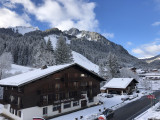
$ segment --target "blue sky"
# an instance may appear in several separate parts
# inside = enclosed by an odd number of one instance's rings
[[[82,30],[96,31],[104,35],[105,37],[114,42],[121,45],[129,51],[129,53],[139,58],[149,57],[154,56],[160,53],[160,0],[0,0],[0,27],[20,26],[31,26],[38,27],[42,30],[49,29],[47,28],[57,27],[62,30],[68,29],[72,27],[76,27]]]

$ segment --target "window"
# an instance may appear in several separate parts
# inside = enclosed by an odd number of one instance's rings
[[[48,100],[48,95],[44,95],[43,98],[43,102],[47,102]]]
[[[56,105],[54,106],[53,107],[53,111],[57,111],[57,110],[61,109],[61,105]]]
[[[18,88],[18,92],[22,92],[24,90],[22,88]]]
[[[87,94],[87,91],[81,91],[81,94]]]
[[[89,95],[92,95],[93,91],[92,93],[92,89],[89,89]]]
[[[82,83],[81,81],[81,86],[87,86],[87,82],[83,81]]]
[[[92,81],[89,81],[89,86],[92,86]]]
[[[43,115],[46,115],[47,113],[47,107],[44,107],[43,110]]]
[[[72,107],[71,106],[71,102],[67,102],[69,103],[64,103],[64,109]]]
[[[77,97],[78,96],[78,92],[77,91],[73,91],[75,92],[72,92],[73,97]]]
[[[95,99],[91,98],[89,99],[89,103],[92,102],[94,102],[94,100]]]
[[[73,101],[73,106],[78,106],[79,105],[79,101]]]
[[[81,74],[81,77],[85,77],[85,74]]]
[[[66,99],[69,98],[69,93],[67,93],[69,92],[65,93],[65,97]]]
[[[78,88],[78,82],[73,82],[73,86],[76,88]]]
[[[60,89],[60,84],[58,83],[55,84],[55,89],[58,90]]]
[[[56,94],[55,98],[56,96],[56,100],[59,100],[60,99],[60,95],[58,94]]]
[[[13,102],[15,98],[13,97],[15,96],[10,95],[10,101]]]

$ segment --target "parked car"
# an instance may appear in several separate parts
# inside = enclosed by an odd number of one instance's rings
[[[107,109],[103,111],[102,114],[96,119],[99,120],[97,119],[101,116],[104,116],[107,120],[111,118],[113,118],[114,114],[114,111],[111,109]]]
[[[33,120],[46,120],[44,118],[38,117],[34,117]]]
[[[129,96],[127,95],[122,98],[120,99],[123,101],[129,100]]]
[[[111,98],[114,96],[112,94],[108,94],[104,97]]]
[[[157,107],[155,111],[159,112],[160,110],[160,106],[158,107]]]
[[[139,94],[134,94],[129,96],[129,100],[131,100],[139,96],[137,95]]]
[[[102,112],[104,116],[108,119],[113,117],[114,115],[114,111],[111,109],[107,109]]]

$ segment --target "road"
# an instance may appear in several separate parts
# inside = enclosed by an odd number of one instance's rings
[[[115,111],[114,118],[110,119],[113,120],[134,120],[132,119],[136,117],[145,111],[149,108],[151,107],[151,100],[149,99],[145,96],[142,97],[142,98],[136,101],[130,103],[116,110]],[[157,91],[153,93],[157,99],[156,100],[157,103],[160,99],[160,91]]]

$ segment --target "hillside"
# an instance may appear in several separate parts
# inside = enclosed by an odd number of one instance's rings
[[[41,50],[45,49],[46,45],[45,44],[48,40],[49,39],[51,40],[53,47],[54,50],[56,46],[56,43],[60,35],[63,35],[72,50],[82,55],[92,62],[93,63],[97,65],[106,63],[107,56],[109,52],[116,55],[118,59],[120,66],[124,66],[131,67],[129,66],[142,67],[147,67],[148,64],[142,60],[140,60],[133,56],[129,54],[127,50],[126,50],[120,45],[114,43],[110,41],[100,34],[95,32],[85,31],[79,31],[78,29],[74,28],[71,29],[67,31],[62,31],[56,28],[49,29],[45,31],[42,31],[35,28],[21,27],[19,27],[18,33],[14,30],[10,28],[6,29],[2,28],[0,30],[0,43],[1,41],[0,49],[0,53],[1,55],[4,51],[11,52],[12,54],[14,59],[14,63],[21,65],[30,66],[34,66],[36,53],[37,53]]]
[[[153,68],[157,68],[160,69],[160,55],[156,55],[158,56],[150,57],[152,58],[142,59],[145,61],[149,64],[149,66]]]

